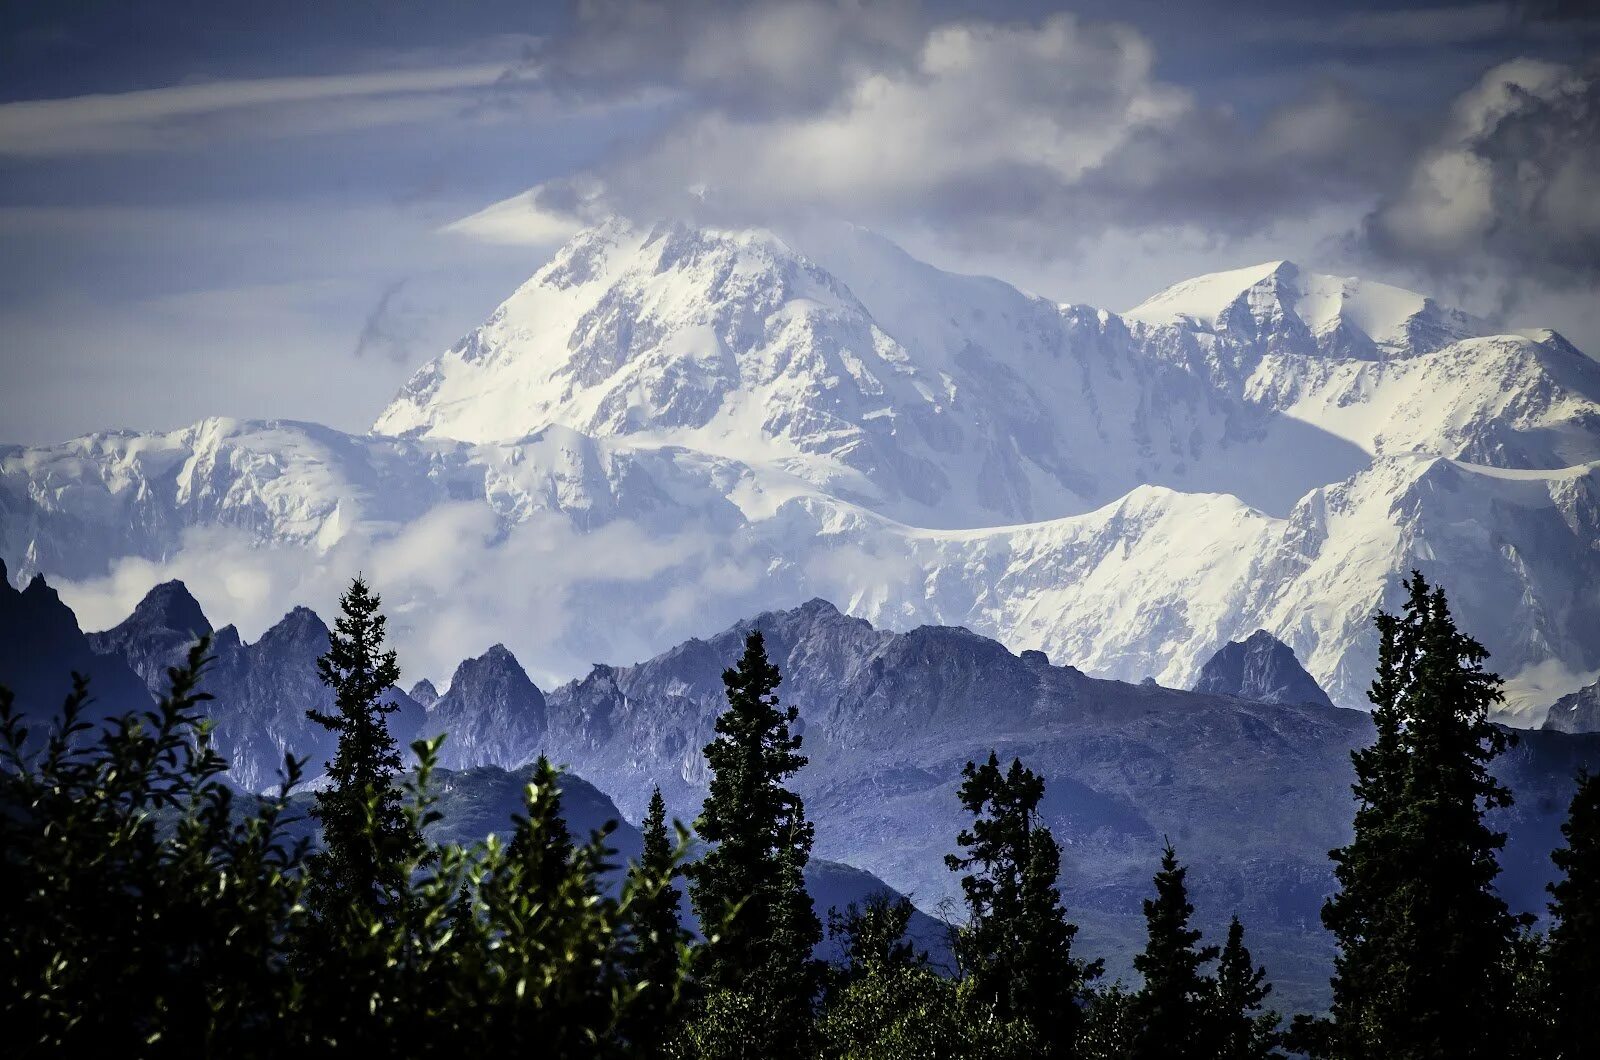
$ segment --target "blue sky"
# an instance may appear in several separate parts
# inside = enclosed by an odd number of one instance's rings
[[[1522,326],[1551,325],[1600,353],[1600,23],[1580,3],[1431,5],[1262,3],[910,4],[788,0],[751,4],[598,0],[574,8],[524,3],[20,2],[0,12],[0,440],[41,443],[104,427],[171,428],[211,414],[304,418],[360,430],[417,365],[469,328],[532,272],[568,227],[605,211],[779,227],[826,214],[878,227],[940,264],[995,273],[1056,298],[1123,308],[1184,275],[1277,258],[1399,282]],[[479,211],[535,188],[518,206]]]

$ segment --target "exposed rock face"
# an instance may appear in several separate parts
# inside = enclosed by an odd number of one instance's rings
[[[1265,703],[1301,703],[1332,707],[1329,697],[1299,663],[1292,649],[1264,630],[1258,630],[1243,642],[1230,642],[1215,653],[1202,669],[1192,690],[1202,693],[1233,696]]]
[[[496,644],[482,656],[462,662],[451,680],[449,690],[427,710],[425,727],[430,735],[449,734],[440,752],[440,764],[450,769],[473,765],[490,765],[512,768],[526,763],[545,732],[546,699],[505,646]]]
[[[1573,733],[1600,731],[1600,680],[1565,696],[1552,705],[1543,725],[1545,730]]]
[[[181,581],[174,580],[157,585],[143,598],[129,617],[111,630],[89,634],[90,645],[99,653],[120,655],[144,681],[153,696],[160,696],[167,690],[167,669],[183,663],[191,646],[202,636],[212,632],[212,627],[198,603]]]
[[[215,697],[208,710],[215,720],[218,749],[232,761],[230,775],[246,790],[260,791],[275,786],[286,753],[305,758],[305,777],[312,782],[322,776],[338,745],[335,735],[307,717],[307,710],[332,711],[335,695],[318,677],[316,660],[328,650],[329,629],[319,616],[307,608],[297,607],[250,645],[242,642],[234,626],[223,627],[216,635],[216,663],[203,686]],[[386,716],[389,729],[406,760],[408,745],[419,735],[425,711],[396,687],[387,694],[397,709]]]
[[[59,714],[64,699],[72,689],[72,676],[75,672],[88,678],[91,697],[83,715],[84,720],[92,721],[148,709],[153,703],[142,679],[120,656],[98,654],[71,611],[41,576],[34,576],[20,592],[10,584],[4,563],[0,561],[0,683],[15,695],[15,710],[33,732],[29,742],[40,740]]]
[[[958,628],[922,627],[903,634],[876,629],[820,600],[790,610],[767,613],[706,640],[692,640],[633,667],[602,666],[547,695],[548,732],[523,754],[548,753],[613,794],[626,812],[641,815],[652,786],[659,783],[672,811],[687,820],[697,810],[708,780],[701,752],[725,703],[720,673],[736,659],[749,628],[762,628],[769,654],[784,675],[779,698],[798,707],[808,765],[794,780],[817,827],[817,856],[861,866],[929,909],[957,896],[957,882],[940,861],[965,823],[956,794],[962,763],[987,755],[1018,756],[1047,780],[1043,819],[1063,843],[1063,891],[1089,951],[1106,955],[1121,974],[1144,937],[1140,906],[1164,840],[1170,837],[1192,869],[1189,879],[1203,928],[1216,937],[1235,911],[1250,925],[1286,1005],[1324,1004],[1331,944],[1317,916],[1334,883],[1326,851],[1349,840],[1352,812],[1350,751],[1372,739],[1369,715],[1316,702],[1277,703],[1090,678]],[[1498,885],[1514,908],[1540,913],[1574,773],[1584,762],[1600,768],[1600,737],[1532,732],[1495,764],[1495,773],[1516,792],[1517,806],[1492,817],[1510,836]]]
[[[434,684],[429,679],[421,679],[409,690],[408,694],[411,698],[425,709],[433,707],[438,701],[440,697]]]
[[[214,632],[211,662],[200,685],[213,698],[202,708],[215,722],[214,738],[217,749],[231,764],[228,776],[244,790],[261,791],[277,785],[286,754],[305,759],[305,780],[312,783],[322,775],[337,745],[333,735],[307,717],[307,710],[331,711],[334,693],[319,680],[316,661],[328,649],[329,628],[312,610],[298,606],[253,643],[244,643],[232,624]],[[170,582],[151,590],[128,618],[112,629],[89,637],[103,665],[130,665],[155,695],[165,691],[167,667],[182,661],[194,640],[212,626],[182,582]],[[399,689],[390,689],[389,698],[398,708],[388,715],[389,729],[403,751],[421,730],[424,709]]]

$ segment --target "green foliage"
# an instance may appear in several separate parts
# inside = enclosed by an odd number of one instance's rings
[[[760,631],[749,633],[741,660],[723,675],[729,707],[716,720],[716,738],[703,750],[711,773],[709,791],[696,827],[701,838],[716,845],[687,870],[692,904],[703,925],[718,925],[707,940],[699,977],[709,991],[690,1035],[702,1050],[717,1050],[739,1020],[749,1020],[741,1033],[767,1057],[805,1055],[820,972],[810,954],[821,938],[821,927],[802,879],[814,836],[800,797],[783,784],[805,764],[800,738],[789,730],[798,717],[795,707],[780,707],[775,691],[782,677],[767,657]],[[742,1055],[710,1051],[704,1055]]]
[[[208,658],[204,639],[170,673],[170,691],[153,710],[92,727],[81,720],[90,693],[80,677],[44,747],[36,755],[9,693],[0,688],[0,904],[5,920],[0,947],[0,1012],[10,1056],[79,1055],[175,1056],[275,1054],[294,1045],[301,988],[288,962],[283,940],[302,920],[300,867],[306,850],[286,834],[288,789],[298,776],[298,763],[286,761],[285,786],[277,796],[242,806],[219,776],[227,766],[212,748],[197,685]]]
[[[1374,705],[1375,743],[1354,753],[1357,807],[1353,842],[1332,853],[1340,890],[1325,906],[1322,919],[1337,940],[1330,1049],[1344,1057],[1464,1058],[1504,1056],[1510,1050],[1502,1002],[1510,993],[1508,953],[1521,927],[1492,887],[1505,837],[1484,824],[1486,810],[1511,805],[1511,794],[1488,773],[1487,763],[1507,746],[1508,736],[1487,721],[1488,709],[1502,698],[1497,676],[1483,671],[1484,647],[1457,630],[1443,595],[1416,573],[1406,583],[1408,598],[1401,616],[1379,614],[1379,666],[1369,697]]]
[[[915,908],[907,897],[878,892],[869,896],[862,905],[852,904],[843,911],[829,910],[829,937],[838,941],[844,960],[842,966],[833,972],[834,984],[851,982],[884,969],[923,969],[929,965],[929,956],[907,939],[907,931]]]
[[[219,779],[226,765],[212,749],[196,686],[205,660],[204,642],[172,674],[172,691],[153,712],[112,721],[98,733],[79,720],[89,695],[81,680],[49,742],[37,754],[8,694],[0,689],[0,902],[6,918],[0,954],[0,1014],[6,1019],[8,1056],[67,1055],[276,1057],[301,1053],[423,1057],[506,1050],[559,1058],[651,1056],[655,1046],[634,1036],[657,1011],[657,998],[679,993],[682,969],[660,969],[658,982],[641,979],[637,924],[670,887],[687,847],[686,840],[634,868],[614,898],[599,885],[612,857],[603,831],[575,844],[561,818],[557,770],[540,760],[505,844],[493,837],[472,845],[371,844],[385,858],[370,878],[384,881],[383,901],[352,901],[314,918],[301,903],[308,874],[307,842],[289,840],[288,796],[300,766],[290,759],[284,789],[272,799],[237,797]],[[438,817],[432,778],[440,740],[414,743],[419,768],[401,786],[367,784],[363,804],[343,807],[357,821],[390,820],[397,834],[421,835]]]
[[[1143,1060],[1190,1060],[1211,1055],[1214,1044],[1209,1020],[1216,984],[1202,974],[1201,969],[1219,954],[1216,946],[1197,947],[1202,932],[1189,926],[1194,910],[1186,895],[1186,869],[1179,865],[1170,842],[1163,851],[1161,868],[1154,878],[1156,897],[1142,902],[1148,930],[1146,947],[1133,961],[1135,969],[1144,977],[1144,984],[1132,1001],[1134,1029],[1129,1056]]]
[[[1562,876],[1550,886],[1552,925],[1545,965],[1554,1035],[1559,1057],[1600,1056],[1600,776],[1585,774],[1581,776],[1562,830],[1566,845],[1551,855]]]
[[[909,899],[880,893],[842,912],[830,910],[829,933],[839,943],[845,962],[832,974],[827,999],[818,1024],[818,1046],[821,1057],[867,1060],[907,1060],[911,1058],[1026,1057],[1036,1055],[1034,1038],[1029,1027],[1018,1022],[1003,1023],[993,1018],[992,1008],[977,1000],[969,987],[933,972],[926,954],[905,938],[913,909]]]
[[[1068,921],[1056,887],[1061,853],[1052,833],[1038,822],[1037,807],[1044,791],[1043,780],[1016,760],[1003,772],[993,752],[985,764],[966,763],[958,798],[975,821],[956,838],[966,854],[945,857],[950,870],[966,872],[960,881],[971,916],[956,940],[956,953],[974,998],[991,1007],[999,1020],[1027,1023],[1038,1040],[1038,1055],[1049,1057],[1071,1056],[1081,1022],[1087,982],[1100,973],[1100,963],[1085,964],[1071,954],[1077,927]]]
[[[1134,996],[1119,981],[1092,993],[1088,1003],[1084,1024],[1079,1036],[1078,1055],[1085,1060],[1126,1060],[1133,1046],[1136,1024],[1133,1007]]]

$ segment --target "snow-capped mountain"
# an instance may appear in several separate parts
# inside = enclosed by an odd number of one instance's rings
[[[332,587],[360,566],[386,591],[403,649],[432,677],[503,639],[540,682],[572,674],[596,659],[629,660],[761,609],[823,595],[889,628],[957,623],[1105,676],[1187,687],[1217,647],[1263,628],[1289,645],[1338,704],[1360,707],[1373,660],[1372,609],[1395,603],[1399,576],[1416,566],[1446,586],[1462,620],[1513,682],[1513,707],[1541,707],[1600,672],[1600,365],[1549,331],[1495,336],[1485,323],[1390,286],[1318,275],[1281,262],[1180,283],[1123,315],[1029,296],[997,280],[943,273],[859,228],[824,229],[798,237],[610,223],[579,234],[468,338],[418,371],[365,437],[307,424],[210,421],[167,434],[110,433],[37,449],[0,449],[0,555],[71,580],[62,590],[79,603],[141,591],[175,573],[232,614],[246,590],[270,597],[274,615],[302,598],[327,608]],[[277,550],[257,590],[203,575],[203,559],[247,567],[263,545]]]

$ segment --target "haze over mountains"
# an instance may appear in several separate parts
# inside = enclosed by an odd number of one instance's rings
[[[1511,684],[1513,720],[1537,725],[1547,704],[1600,674],[1600,365],[1551,332],[1505,335],[1419,295],[1278,262],[1180,283],[1123,315],[1031,297],[997,280],[944,274],[860,228],[819,229],[792,243],[771,234],[608,224],[580,233],[476,331],[420,371],[362,437],[303,423],[208,421],[168,434],[108,432],[49,447],[0,449],[0,554],[19,558],[19,579],[42,569],[77,603],[113,623],[152,584],[178,574],[202,597],[265,623],[302,599],[326,608],[331,587],[362,566],[386,592],[402,651],[433,679],[503,640],[539,682],[580,673],[594,659],[638,659],[743,616],[821,596],[885,628],[957,624],[1105,677],[1188,686],[1218,647],[1263,628],[1289,646],[1337,705],[1360,706],[1374,658],[1370,618],[1412,566],[1446,586],[1465,629],[1484,641]]]

